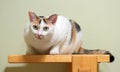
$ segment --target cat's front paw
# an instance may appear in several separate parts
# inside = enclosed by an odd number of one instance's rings
[[[52,49],[51,50],[49,53],[50,54],[59,54],[59,47],[55,47]]]
[[[59,52],[55,51],[51,50],[53,51],[50,51],[49,55],[50,54],[54,54],[52,55],[59,54]]]

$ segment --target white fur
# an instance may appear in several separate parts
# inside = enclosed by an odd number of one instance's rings
[[[28,54],[34,54],[33,48],[34,49],[38,52],[41,53],[45,54],[43,53],[56,54],[71,54],[76,51],[78,51],[81,46],[82,42],[82,35],[81,30],[78,34],[77,32],[76,38],[77,38],[75,42],[76,43],[70,44],[69,43],[71,39],[71,33],[72,27],[70,22],[69,19],[68,19],[63,16],[59,15],[57,18],[57,20],[55,24],[55,26],[51,27],[54,29],[52,30],[51,31],[52,35],[51,35],[47,38],[40,40],[36,38],[35,37],[32,31],[33,31],[30,26],[30,22],[28,23],[26,29],[25,27],[24,36],[25,40],[28,47]]]

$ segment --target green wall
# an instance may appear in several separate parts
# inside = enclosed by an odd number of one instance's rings
[[[50,15],[54,13],[61,14],[69,18],[73,19],[79,23],[82,29],[84,37],[83,38],[83,47],[90,49],[97,49],[97,48],[101,49],[105,49],[110,51],[115,55],[116,59],[113,63],[104,63],[100,64],[99,72],[119,72],[120,64],[120,38],[120,0],[0,0],[0,72],[65,72],[65,65],[63,64],[16,64],[12,64],[8,63],[8,55],[15,54],[25,54],[26,46],[23,38],[23,34],[24,28],[28,20],[28,11],[33,11],[37,13],[35,14],[42,15]]]

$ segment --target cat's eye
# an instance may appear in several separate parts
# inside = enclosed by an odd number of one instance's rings
[[[36,30],[38,30],[38,26],[37,25],[33,25],[33,28]]]
[[[44,31],[48,31],[49,29],[49,27],[44,27],[43,29]]]

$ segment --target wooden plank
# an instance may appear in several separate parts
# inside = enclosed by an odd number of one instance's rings
[[[110,56],[108,55],[97,55],[97,62],[110,62]]]
[[[49,63],[47,62],[55,63],[53,62],[58,63],[56,62],[60,63],[64,63],[71,62],[71,56],[69,55],[12,55],[8,56],[8,62],[11,63],[39,63],[37,62],[44,63]]]
[[[58,62],[59,63],[68,63],[72,62],[72,57],[75,56],[96,56],[97,58],[97,62],[109,62],[109,55],[9,55],[8,58],[8,62],[11,63],[39,63],[37,62],[44,63],[50,62],[54,63]]]
[[[89,55],[91,56],[87,55],[81,56],[83,55],[79,56],[73,56],[72,65],[72,72],[97,72],[97,56],[93,55]]]

